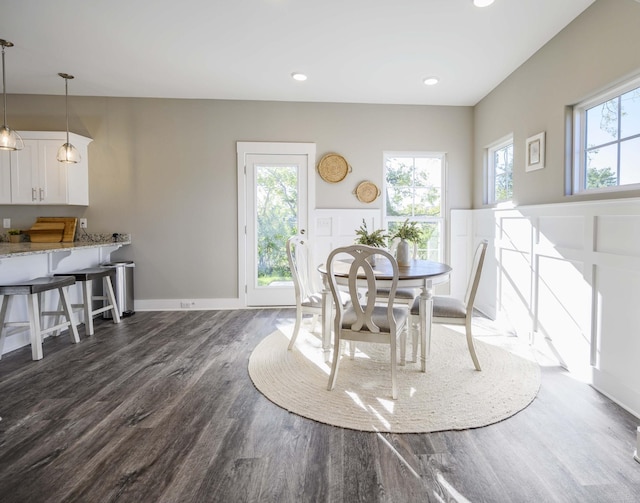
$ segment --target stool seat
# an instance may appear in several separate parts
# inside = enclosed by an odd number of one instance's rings
[[[47,291],[67,286],[73,285],[76,281],[74,277],[70,275],[60,275],[62,276],[46,277],[40,277],[19,283],[7,285],[0,285],[0,295],[25,295],[38,294]]]
[[[113,287],[113,280],[115,280],[116,272],[115,268],[103,267],[92,267],[73,271],[56,274],[55,277],[71,277],[77,282],[82,284],[82,303],[78,304],[72,304],[72,308],[82,308],[84,313],[85,331],[87,335],[94,335],[94,329],[93,316],[108,311],[112,312],[113,323],[120,323],[120,312],[118,308]],[[93,295],[93,280],[102,280],[104,288],[105,295]],[[93,309],[93,300],[101,300],[106,301],[103,306],[97,309]]]
[[[2,300],[0,307],[0,358],[1,356],[8,327],[28,327],[30,332],[30,338],[33,360],[43,359],[42,336],[52,332],[58,332],[64,328],[69,327],[70,336],[73,343],[79,343],[79,338],[76,323],[73,317],[72,308],[68,296],[68,287],[73,285],[77,282],[73,276],[65,275],[50,277],[41,277],[12,284],[0,285],[0,293]],[[19,295],[27,297],[28,321],[19,321],[7,322],[6,317],[9,310],[9,305],[13,298]],[[51,313],[42,310],[42,295],[49,290],[57,290],[60,298],[59,302],[62,306],[62,311]],[[53,327],[43,329],[41,323],[41,317],[54,315],[58,317]],[[59,315],[65,316],[66,320],[60,324]]]
[[[114,278],[116,274],[115,268],[87,268],[81,270],[70,272],[63,273],[59,276],[56,273],[55,277],[56,277],[71,276],[75,278],[75,281],[86,281],[98,279],[103,278],[107,276]]]

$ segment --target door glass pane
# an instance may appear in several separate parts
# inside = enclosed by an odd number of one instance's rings
[[[286,285],[291,286],[291,276],[286,253],[286,240],[297,233],[298,219],[298,175],[296,166],[256,166],[256,191],[257,249],[257,275],[255,279],[257,286],[269,286],[274,287]]]

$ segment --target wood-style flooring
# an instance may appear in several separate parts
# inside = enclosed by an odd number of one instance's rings
[[[96,320],[96,335],[85,338],[81,327],[81,344],[73,345],[65,335],[44,341],[44,360],[31,362],[29,346],[3,356],[0,369],[0,502],[438,502],[640,502],[640,464],[633,459],[639,420],[558,367],[544,367],[540,393],[528,408],[501,423],[473,430],[427,434],[375,434],[337,428],[296,416],[271,403],[255,389],[246,371],[251,350],[283,320],[293,323],[293,309],[226,311],[140,312],[116,325],[107,320]]]

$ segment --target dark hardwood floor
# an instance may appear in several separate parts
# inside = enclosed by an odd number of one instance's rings
[[[96,333],[73,346],[65,335],[45,340],[43,361],[31,362],[29,346],[4,356],[0,362],[0,492],[1,502],[254,502],[462,502],[640,502],[640,464],[633,459],[639,420],[557,367],[544,367],[540,394],[528,408],[501,423],[468,431],[402,435],[365,433],[328,426],[291,414],[268,401],[255,389],[247,373],[248,356],[259,341],[273,331],[278,319],[295,317],[292,309],[229,311],[140,312],[116,325],[107,320],[96,320]]]

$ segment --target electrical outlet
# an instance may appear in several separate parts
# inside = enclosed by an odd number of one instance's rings
[[[186,309],[195,307],[195,301],[191,300],[182,300],[180,303],[180,307]]]
[[[6,229],[11,227],[11,219],[9,218],[3,218],[3,228],[5,228]]]
[[[87,227],[87,219],[85,218],[80,218],[80,228],[86,229]]]

